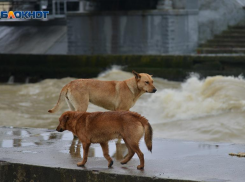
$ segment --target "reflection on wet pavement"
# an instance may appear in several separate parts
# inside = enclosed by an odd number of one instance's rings
[[[115,153],[111,156],[114,158],[118,160],[122,160],[126,155],[128,151],[126,146],[125,143],[116,143],[116,149]]]
[[[71,156],[76,158],[78,158],[76,157],[81,158],[81,151],[80,153],[81,147],[81,142],[77,139],[73,139],[73,140],[69,149],[69,152]],[[90,158],[90,155],[89,156]]]
[[[8,139],[3,139],[1,140],[0,138],[0,147],[10,148],[11,147],[20,147],[35,145],[33,142],[29,142],[25,140],[22,139],[22,138],[27,137],[31,136],[30,135],[30,132],[26,130],[10,130],[12,131],[7,131],[2,134],[4,134],[8,136],[16,136],[20,137],[20,138]]]
[[[117,160],[121,160],[127,153],[127,148],[125,144],[126,143],[117,143],[116,141],[113,141],[109,142],[109,152],[112,157]],[[68,153],[74,158],[81,158],[83,153],[83,150],[81,142],[77,139],[73,139],[69,148],[69,151],[65,150],[61,150],[60,152],[64,153]],[[103,152],[101,147],[100,144],[91,144],[89,151],[88,157],[103,157]]]
[[[40,134],[41,133],[34,133],[30,132],[32,131],[31,129],[7,127],[2,127],[6,130],[2,130],[0,134],[5,136],[5,139],[1,139],[0,137],[0,148],[23,147],[29,146],[33,146],[47,144],[52,144],[52,142],[50,142],[54,139],[59,139],[63,136],[51,132],[55,130],[45,130],[47,131]]]
[[[34,145],[36,144],[32,142],[27,142],[23,141],[20,139],[7,140],[3,139],[5,140],[0,141],[1,147],[9,148],[12,147],[22,147]]]
[[[28,128],[15,128],[7,127],[0,133],[6,136],[5,139],[0,139],[0,148],[23,147],[29,146],[50,145],[54,144],[58,140],[67,141],[68,147],[65,149],[60,150],[61,153],[65,153],[69,154],[73,158],[82,158],[83,150],[81,142],[77,139],[73,139],[73,136],[71,132],[66,132],[60,133],[53,130],[45,130],[42,132],[36,133],[32,130]],[[117,143],[117,139],[109,142],[109,152],[112,158],[118,160],[122,160],[127,153],[127,148],[124,142]],[[91,157],[103,157],[103,152],[100,144],[91,144],[88,156]],[[31,151],[24,150],[21,152],[30,153],[34,153]]]

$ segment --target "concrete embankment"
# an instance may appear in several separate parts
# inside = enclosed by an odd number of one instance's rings
[[[67,33],[66,20],[61,18],[62,19],[58,19],[46,21],[37,21],[33,20],[27,21],[0,21],[0,53],[17,54],[67,54]]]
[[[61,78],[66,77],[87,78],[96,77],[102,72],[114,65],[122,65],[124,71],[130,71],[135,70],[139,72],[145,72],[154,75],[154,76],[176,81],[183,81],[192,72],[199,73],[201,78],[209,76],[220,75],[229,76],[227,75],[237,76],[243,74],[245,71],[245,56],[238,55],[236,56],[228,55],[230,56],[194,56],[190,55],[182,56],[181,55],[175,56],[168,55],[162,56],[152,56],[130,55],[110,55],[104,56],[96,55],[92,56],[78,55],[41,55],[19,54],[0,54],[0,82],[6,83],[11,76],[14,76],[14,81],[18,83],[23,83],[27,78],[31,82],[36,82],[48,78]]]
[[[77,162],[81,161],[82,152],[81,145],[77,140],[73,140],[73,135],[69,132],[59,133],[55,131],[46,129],[16,128],[0,127],[0,182],[19,181],[50,181],[54,182],[71,181],[118,181],[195,181],[224,182],[228,181],[243,182],[245,178],[244,167],[245,158],[232,157],[228,155],[231,152],[245,152],[245,146],[236,144],[222,143],[199,142],[163,139],[154,139],[153,144],[153,152],[151,153],[147,150],[143,141],[139,144],[145,156],[145,170],[137,170],[136,167],[139,163],[139,158],[135,155],[131,161],[125,165],[121,165],[120,161],[127,152],[125,144],[117,144],[113,141],[109,143],[110,154],[114,160],[114,164],[112,168],[107,168],[107,162],[103,157],[102,150],[98,144],[93,144],[90,148],[88,161],[85,168],[75,166]]]

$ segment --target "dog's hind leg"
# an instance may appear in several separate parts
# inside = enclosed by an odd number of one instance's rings
[[[87,94],[81,95],[83,94],[76,93],[74,92],[72,93],[73,95],[70,94],[68,97],[69,98],[69,102],[74,110],[75,111],[77,111],[86,112],[88,107],[89,101],[89,95]]]
[[[131,159],[134,155],[135,153],[132,149],[128,144],[126,140],[124,140],[125,143],[128,149],[128,153],[125,158],[121,161],[121,164],[126,164],[130,159],[131,161]]]
[[[121,144],[121,137],[119,137],[116,143],[119,144]]]
[[[100,144],[102,148],[104,157],[107,159],[108,163],[108,167],[111,167],[113,165],[113,161],[111,157],[110,158],[109,153],[108,142],[103,142],[105,143],[100,143]]]
[[[65,99],[67,104],[71,111],[75,111],[75,109],[73,105],[71,103],[67,97],[66,99]]]
[[[77,166],[84,166],[87,161],[88,154],[90,145],[92,143],[82,143],[83,145],[83,160],[82,161],[77,163]]]
[[[65,98],[67,104],[71,111],[75,111],[75,109],[71,102],[70,101],[68,97]],[[75,139],[79,138],[77,136],[73,134],[73,138]]]
[[[140,165],[137,166],[137,169],[143,169],[144,167],[144,155],[139,148],[139,147],[138,143],[132,143],[128,145],[132,148],[132,149],[135,153],[136,152],[140,160]]]

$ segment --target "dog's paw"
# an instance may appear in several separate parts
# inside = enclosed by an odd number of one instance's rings
[[[84,163],[80,162],[78,162],[77,165],[79,167],[84,167],[86,165]]]
[[[113,159],[108,166],[109,168],[112,167],[113,163]]]
[[[122,161],[120,162],[122,165],[127,164],[127,162]]]
[[[137,169],[140,170],[144,169],[144,166],[139,165],[138,164]]]

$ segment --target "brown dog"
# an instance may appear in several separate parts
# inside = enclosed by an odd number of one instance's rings
[[[99,112],[95,112],[91,113],[85,112],[68,111],[63,113],[59,119],[60,122],[56,130],[60,132],[67,130],[71,131],[75,135],[79,138],[83,146],[83,158],[82,162],[77,163],[78,166],[84,166],[87,161],[88,152],[91,143],[100,143],[103,151],[104,156],[108,162],[108,167],[111,167],[113,165],[113,161],[108,153],[108,141],[119,137],[123,138],[124,141],[128,149],[128,153],[126,157],[121,162],[121,164],[126,164],[132,157],[136,152],[140,160],[140,165],[137,166],[137,169],[144,169],[144,156],[139,147],[139,141],[145,133],[145,137],[144,137],[146,145],[149,151],[153,150],[152,149],[152,128],[147,119],[146,119],[137,113],[128,111],[121,111]]]
[[[133,107],[138,98],[145,92],[153,93],[157,91],[153,84],[153,80],[150,74],[142,73],[138,73],[133,70],[135,77],[122,81],[103,81],[91,79],[79,79],[72,81],[63,87],[60,94],[58,101],[56,106],[52,109],[47,112],[54,113],[58,111],[63,105],[65,99],[71,111],[81,111],[85,112],[87,110],[89,102],[109,110],[117,111],[120,110],[128,110]]]

